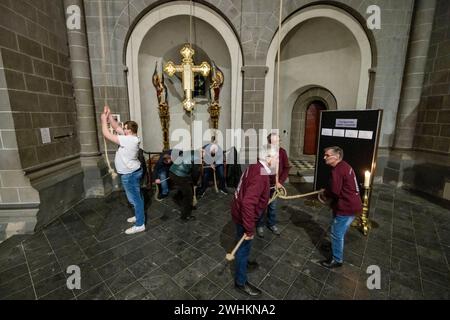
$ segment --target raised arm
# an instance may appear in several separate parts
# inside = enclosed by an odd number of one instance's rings
[[[123,130],[120,126],[118,122],[116,121],[112,115],[110,110],[109,107],[105,106],[106,109],[107,107],[109,112],[108,116],[108,120],[111,125],[111,126],[115,131],[121,135],[124,135],[124,131]]]
[[[108,118],[110,117],[110,112],[109,107],[105,106],[103,113],[102,112],[101,116],[102,134],[106,139],[119,145],[120,143],[118,137],[110,132],[107,125]]]

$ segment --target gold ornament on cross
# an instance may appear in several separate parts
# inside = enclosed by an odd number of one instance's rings
[[[181,65],[176,65],[171,61],[167,62],[164,67],[164,72],[171,76],[178,72],[182,73],[182,77],[183,89],[185,93],[185,98],[183,102],[183,107],[187,112],[191,112],[195,106],[195,102],[192,95],[194,88],[194,73],[199,73],[206,78],[209,74],[211,67],[207,62],[202,62],[199,66],[195,66],[192,58],[195,52],[189,44],[185,44],[180,51],[180,53],[183,57]]]

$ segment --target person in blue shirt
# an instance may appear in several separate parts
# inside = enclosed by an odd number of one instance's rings
[[[226,183],[224,174],[223,151],[218,144],[213,142],[208,144],[203,147],[203,173],[201,185],[197,192],[198,197],[202,197],[209,185],[209,182],[213,179],[213,175],[216,174],[216,180],[218,184],[218,188],[220,192],[224,194],[228,194],[228,191],[226,187]]]
[[[170,149],[161,154],[159,159],[155,166],[154,171],[154,178],[156,184],[160,185],[160,193],[161,193],[159,198],[162,199],[167,197],[169,193],[169,171],[172,164],[171,154],[172,150]]]

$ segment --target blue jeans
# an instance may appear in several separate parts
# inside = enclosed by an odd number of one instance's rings
[[[247,282],[247,269],[248,259],[250,252],[252,240],[244,240],[243,242],[237,251],[235,255],[235,268],[236,266],[235,275],[235,283],[242,286]],[[236,236],[238,241],[241,239],[245,231],[242,225],[236,223]]]
[[[141,195],[140,183],[143,172],[142,167],[140,169],[128,174],[121,175],[121,179],[128,201],[133,205],[135,212],[136,221],[135,225],[140,226],[144,225],[145,221],[144,210],[144,200],[142,194]]]
[[[161,187],[161,195],[168,195],[169,191],[169,186],[167,178],[168,178],[168,174],[164,171],[160,171],[162,172],[159,172],[158,177],[161,181],[160,185]]]
[[[213,176],[214,172],[213,169],[209,168],[204,168],[201,187],[199,191],[199,193],[201,193],[205,192],[208,187],[209,183],[210,180],[214,179]],[[216,174],[216,178],[218,183],[218,188],[222,190],[225,188],[224,167],[223,163],[215,167]]]
[[[346,216],[334,215],[332,222],[331,229],[331,237],[332,251],[333,259],[338,262],[342,263],[343,261],[344,240],[346,232],[356,216]]]
[[[266,225],[269,227],[276,225],[276,208],[277,200],[275,200],[269,204],[267,208],[267,218]],[[258,227],[262,227],[264,224],[264,210],[261,214],[257,224]],[[270,198],[271,198],[275,190],[276,189],[271,189],[270,192]]]

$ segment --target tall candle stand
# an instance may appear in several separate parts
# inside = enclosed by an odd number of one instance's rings
[[[362,212],[361,216],[356,218],[352,225],[353,226],[359,229],[366,236],[367,236],[369,231],[371,228],[371,223],[368,216],[369,214],[370,206],[370,202],[371,188],[368,186],[363,186],[364,190],[363,201],[362,206],[363,204]]]

